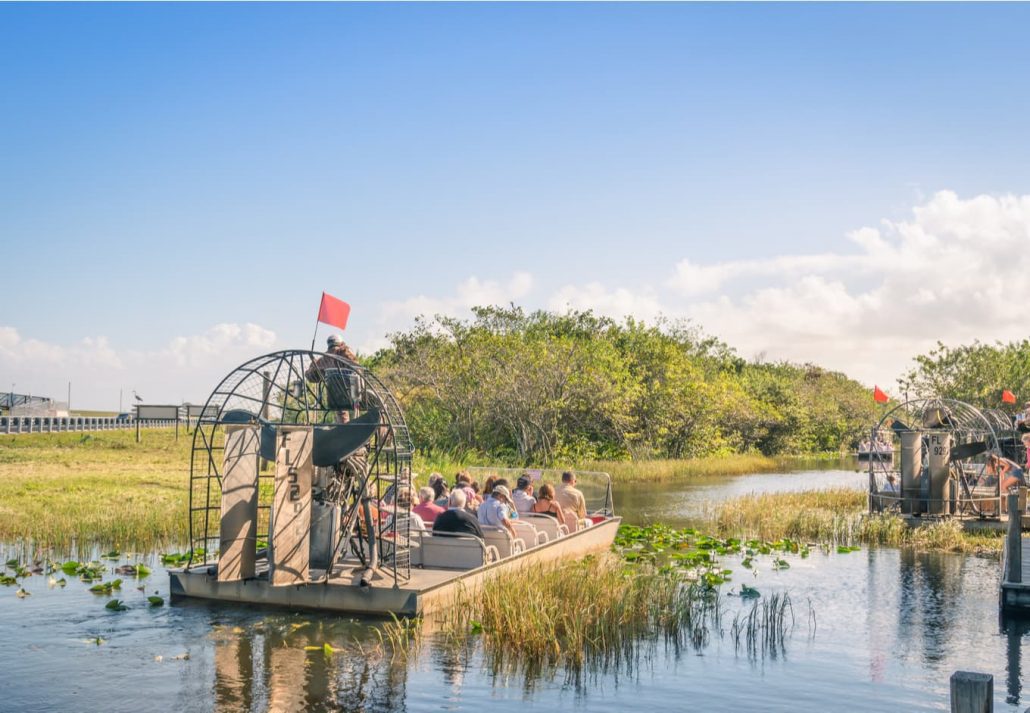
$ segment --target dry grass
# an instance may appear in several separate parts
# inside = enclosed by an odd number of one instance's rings
[[[584,664],[614,666],[635,661],[639,642],[664,640],[674,645],[698,648],[707,643],[712,625],[717,625],[720,613],[717,595],[699,585],[682,583],[677,577],[646,567],[629,568],[614,554],[535,569],[531,576],[493,579],[472,595],[466,595],[438,615],[433,628],[452,644],[463,647],[471,634],[479,634],[492,667],[496,670],[514,665],[535,668],[559,665],[577,669]]]
[[[784,468],[784,461],[760,455],[728,455],[701,458],[672,460],[673,459],[641,461],[590,461],[577,465],[580,470],[608,472],[616,483],[638,482],[654,482],[692,479],[712,476],[745,474],[775,471]]]
[[[840,489],[835,490],[749,495],[722,503],[709,517],[713,528],[724,536],[738,536],[772,540],[786,537],[801,541],[848,545],[859,543],[955,552],[1000,552],[1003,541],[1002,533],[967,533],[957,521],[938,522],[911,529],[898,517],[890,515],[869,515],[866,511],[866,494],[861,491]]]
[[[146,547],[169,543],[182,543],[186,538],[186,516],[190,437],[182,433],[177,444],[172,429],[156,429],[143,432],[143,443],[136,445],[134,430],[87,433],[0,435],[0,540],[26,539],[64,547],[72,542],[113,544],[125,547]]]

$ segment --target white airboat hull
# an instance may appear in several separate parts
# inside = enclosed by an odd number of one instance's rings
[[[370,615],[419,616],[447,606],[461,593],[474,593],[487,579],[502,575],[514,575],[524,569],[529,577],[533,568],[551,562],[580,558],[588,554],[609,550],[613,542],[622,518],[614,517],[595,525],[489,564],[468,570],[423,569],[412,566],[410,580],[396,583],[383,571],[371,586],[361,587],[358,582],[360,573],[353,563],[336,567],[327,582],[277,587],[271,586],[266,576],[236,582],[218,582],[213,564],[169,571],[171,599],[193,598],[278,607]],[[325,571],[312,570],[312,580],[320,580]]]

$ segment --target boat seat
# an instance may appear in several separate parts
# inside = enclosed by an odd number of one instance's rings
[[[573,533],[590,526],[594,524],[592,520],[588,518],[580,519],[574,511],[567,510],[563,510],[563,514],[565,519],[565,524],[569,532]]]
[[[497,551],[502,559],[522,552],[526,550],[526,543],[522,538],[514,537],[503,527],[495,527],[483,526],[482,528],[485,534],[485,543],[496,548]]]
[[[549,541],[552,541],[568,534],[568,529],[566,525],[559,523],[557,519],[549,515],[537,513],[529,513],[527,514],[520,514],[520,520],[524,520],[533,525],[539,532],[544,533],[548,536]]]
[[[518,519],[510,520],[519,536],[527,545],[530,548],[547,543],[550,539],[549,535],[545,532],[539,530],[534,523],[528,522],[524,519],[524,515],[521,513]]]
[[[418,532],[419,547],[412,549],[412,564],[425,568],[467,570],[476,568],[498,560],[500,556],[497,549],[474,535],[442,532]]]

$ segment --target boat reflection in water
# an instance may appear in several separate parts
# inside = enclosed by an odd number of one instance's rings
[[[370,627],[347,620],[329,621],[300,620],[294,616],[270,616],[248,628],[227,625],[216,627],[210,637],[214,646],[214,709],[222,711],[405,710],[408,662],[403,655],[392,656]]]

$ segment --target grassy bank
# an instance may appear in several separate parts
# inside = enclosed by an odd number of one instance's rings
[[[910,529],[900,518],[888,515],[871,516],[866,513],[866,494],[861,491],[840,489],[836,490],[748,495],[721,504],[710,515],[711,527],[722,536],[736,536],[769,539],[789,538],[803,541],[848,544],[862,543],[956,552],[1000,552],[1003,542],[1002,532],[966,533],[957,521],[942,522]]]
[[[577,467],[582,470],[604,471],[610,474],[615,482],[621,483],[634,482],[656,482],[724,475],[738,475],[762,472],[771,472],[784,467],[784,461],[760,455],[732,455],[676,460],[622,461],[593,461],[581,463]]]
[[[172,429],[156,429],[143,432],[143,444],[136,444],[134,430],[118,431],[0,436],[0,539],[28,538],[60,546],[79,541],[142,547],[167,542],[181,543],[186,537],[187,480],[191,437],[181,434],[177,444]]]
[[[660,482],[726,475],[740,475],[790,469],[812,458],[805,457],[769,457],[758,454],[732,454],[688,459],[668,459],[621,461],[606,460],[586,461],[576,464],[555,464],[551,467],[559,470],[569,466],[577,470],[608,472],[617,483],[644,482]],[[442,473],[450,479],[460,469],[473,466],[518,467],[518,465],[481,454],[469,454],[458,456],[446,454],[429,457],[415,456],[415,470],[424,479],[433,471]],[[815,459],[824,459],[821,454]]]

